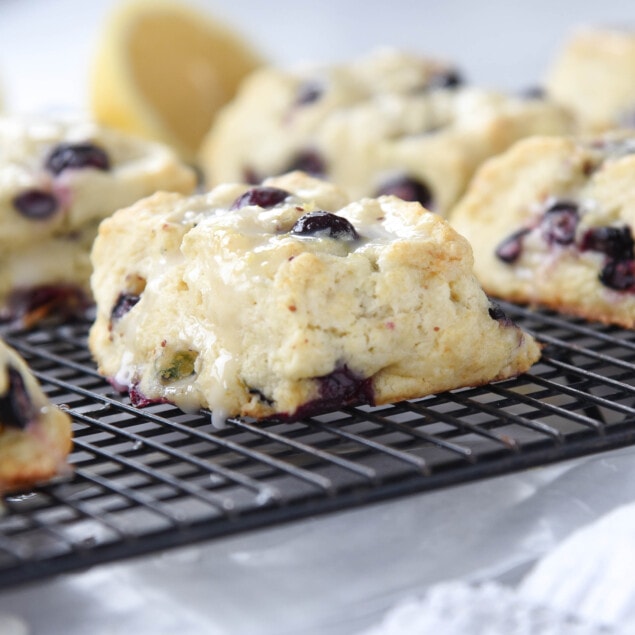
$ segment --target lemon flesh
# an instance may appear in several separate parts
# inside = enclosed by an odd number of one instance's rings
[[[95,117],[100,123],[117,127],[131,133],[170,144],[186,159],[194,157],[218,110],[233,97],[243,78],[262,63],[260,57],[236,34],[224,26],[178,3],[145,1],[123,4],[106,26],[98,48],[91,87],[91,108]]]

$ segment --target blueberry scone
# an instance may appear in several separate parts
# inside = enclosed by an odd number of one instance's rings
[[[53,308],[73,312],[88,301],[90,269],[89,253],[100,221],[118,209],[161,189],[190,193],[196,184],[193,171],[179,162],[171,150],[87,122],[49,121],[1,117],[0,122],[0,319],[11,319],[27,315],[34,319]]]
[[[566,42],[552,64],[546,79],[546,90],[550,98],[566,107],[576,115],[581,131],[600,132],[619,127],[635,127],[635,30],[603,28],[581,28],[574,32]]]
[[[157,193],[103,222],[92,253],[94,268],[92,283],[97,304],[97,317],[88,342],[101,371],[118,387],[127,390],[136,404],[168,400],[185,410],[209,408],[217,422],[230,415],[292,419],[349,404],[379,404],[514,376],[528,369],[539,356],[538,344],[490,304],[473,276],[471,248],[444,220],[415,203],[388,196],[348,203],[341,189],[297,172],[264,181],[263,186],[221,185],[207,194],[190,197]]]
[[[633,236],[635,220],[635,133],[611,133],[592,139],[558,138],[537,138],[521,141],[506,153],[489,161],[475,177],[468,191],[451,216],[452,226],[470,241],[474,250],[475,271],[485,290],[491,294],[510,300],[544,305],[589,319],[631,327],[635,326],[635,258]]]
[[[56,475],[64,469],[66,458],[71,448],[71,421],[68,415],[50,403],[23,359],[12,349],[0,340],[0,493],[27,487]]]
[[[221,111],[201,150],[201,164],[210,184],[240,181],[259,183],[261,179],[296,169],[327,179],[346,189],[353,199],[393,194],[407,200],[416,200],[429,209],[443,215],[463,191],[475,168],[488,156],[499,153],[517,139],[532,134],[563,134],[569,131],[570,121],[562,109],[541,99],[525,99],[463,86],[458,70],[446,64],[392,50],[383,49],[345,65],[289,72],[269,67],[255,72],[245,81],[237,97]]]

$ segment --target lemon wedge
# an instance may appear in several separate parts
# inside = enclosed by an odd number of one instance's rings
[[[193,159],[219,108],[232,98],[243,78],[262,63],[260,56],[234,31],[196,10],[181,3],[167,0],[131,0],[118,6],[105,25],[96,52],[90,87],[90,106],[94,117],[100,123],[171,145],[186,159]]]

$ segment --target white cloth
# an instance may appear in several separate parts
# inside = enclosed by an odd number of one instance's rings
[[[422,597],[414,597],[400,603],[388,612],[380,624],[366,631],[363,635],[621,635],[635,633],[635,503],[618,508],[572,534],[537,563],[515,589],[495,582],[473,583],[459,580],[439,584],[429,588]]]

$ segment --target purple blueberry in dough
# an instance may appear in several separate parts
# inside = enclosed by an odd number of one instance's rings
[[[319,237],[328,237],[346,241],[358,240],[359,236],[352,224],[346,218],[324,211],[315,211],[302,215],[296,222],[291,230],[292,234]]]
[[[624,291],[635,292],[635,261],[631,259],[627,260],[612,260],[607,263],[602,270],[599,277],[602,284],[612,289],[619,291]]]
[[[111,312],[111,320],[115,320],[120,318],[127,314],[140,300],[140,295],[121,293],[118,297],[116,302]]]
[[[513,322],[498,304],[490,300],[490,306],[488,310],[489,314],[492,319],[496,320],[503,326],[514,326]]]
[[[319,388],[319,397],[300,406],[293,415],[275,415],[274,418],[285,421],[293,421],[348,406],[368,404],[374,404],[373,378],[364,378],[351,371],[348,366],[343,365],[327,375],[315,378]]]
[[[609,258],[616,260],[626,260],[634,258],[634,243],[630,228],[627,226],[618,227],[605,226],[601,227],[595,227],[586,231],[582,237],[580,244],[580,249],[596,251],[606,254]]]
[[[295,104],[297,106],[303,106],[311,104],[319,100],[324,92],[324,88],[322,84],[316,81],[307,81],[300,85],[298,89]]]
[[[8,380],[8,386],[5,394],[0,395],[0,424],[20,429],[24,429],[30,421],[34,420],[37,415],[37,411],[35,407],[32,403],[27,392],[24,380],[21,374],[11,366],[7,366]]]
[[[87,142],[74,144],[66,143],[61,143],[55,146],[47,158],[45,163],[46,167],[52,174],[57,175],[67,169],[73,169],[92,168],[104,171],[110,170],[110,160],[108,154],[100,147],[92,143]]]
[[[316,150],[308,149],[297,154],[290,163],[285,171],[285,172],[297,170],[304,172],[315,177],[322,177],[326,175],[326,165],[323,158],[321,156]]]
[[[0,311],[0,321],[24,318],[28,321],[31,314],[38,319],[53,312],[56,316],[64,316],[70,318],[84,314],[92,302],[87,296],[85,291],[79,287],[72,284],[53,284],[31,287],[19,287],[12,290],[9,295],[4,307]]]
[[[415,201],[421,203],[421,205],[427,208],[433,207],[434,199],[431,189],[420,179],[416,179],[412,177],[403,175],[395,178],[384,183],[377,191],[377,196],[386,195],[394,195],[406,201]]]
[[[426,85],[426,89],[455,88],[459,87],[464,84],[464,80],[459,71],[455,69],[452,69],[445,72],[434,75],[429,79]]]
[[[53,194],[39,189],[29,189],[15,196],[12,202],[17,211],[23,216],[31,220],[46,220],[52,217],[59,209],[59,202]]]
[[[550,244],[568,245],[574,242],[577,225],[579,220],[578,207],[575,203],[567,201],[559,201],[550,206],[545,212],[540,223],[540,227],[543,238]]]
[[[501,242],[497,247],[495,251],[496,256],[502,261],[509,264],[514,263],[521,256],[523,247],[523,239],[531,230],[528,228],[523,228],[513,233]]]
[[[266,186],[259,186],[248,190],[234,201],[230,208],[232,211],[243,207],[252,205],[267,209],[276,206],[291,195],[288,191],[278,188]]]

